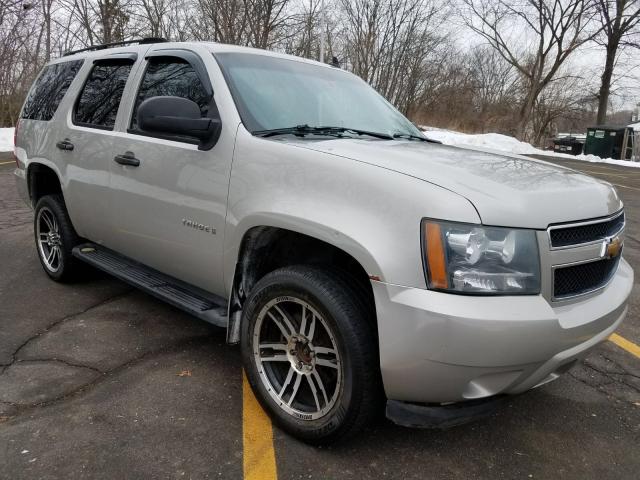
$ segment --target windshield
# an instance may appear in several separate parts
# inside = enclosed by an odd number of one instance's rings
[[[240,53],[215,53],[215,57],[220,65],[231,91],[245,127],[253,133],[276,129],[289,128],[302,125],[312,127],[324,126],[341,127],[391,135],[398,134],[422,135],[418,129],[370,86],[357,77],[339,69],[319,66],[298,61],[256,54]]]

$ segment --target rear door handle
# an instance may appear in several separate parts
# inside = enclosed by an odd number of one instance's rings
[[[75,148],[74,147],[73,143],[70,142],[68,138],[65,139],[57,142],[56,145],[57,148],[63,150],[67,151],[71,151]]]
[[[127,165],[136,167],[140,165],[140,160],[134,157],[133,152],[128,151],[123,154],[114,156],[114,161],[122,165]]]

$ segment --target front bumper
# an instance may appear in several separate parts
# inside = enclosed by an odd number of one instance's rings
[[[485,398],[500,394],[517,394],[557,378],[593,347],[608,337],[623,319],[627,311],[627,301],[633,285],[633,270],[623,258],[615,275],[606,288],[579,301],[554,305],[541,296],[501,296],[491,297],[457,295],[376,282],[372,282],[377,312],[381,371],[387,398],[404,402],[443,403]]]

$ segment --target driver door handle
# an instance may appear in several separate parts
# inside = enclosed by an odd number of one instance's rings
[[[125,165],[137,167],[140,165],[140,160],[135,157],[133,152],[128,151],[123,154],[117,155],[114,157],[114,161],[122,165]]]

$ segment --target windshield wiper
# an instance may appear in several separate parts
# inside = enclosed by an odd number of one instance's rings
[[[352,133],[357,135],[366,136],[370,136],[376,138],[388,140],[392,140],[394,138],[390,135],[385,133],[375,132],[364,130],[352,128],[344,127],[317,127],[317,128],[331,131],[337,133]]]
[[[416,140],[425,142],[441,144],[442,142],[440,141],[421,136],[405,133],[395,133],[394,135],[393,133],[393,138],[405,139],[410,140]]]
[[[319,135],[340,136],[344,133],[350,133],[358,135],[364,135],[382,139],[391,140],[393,136],[383,133],[375,132],[345,127],[320,126],[314,127],[305,124],[292,127],[280,128],[276,129],[256,131],[252,132],[254,134],[264,138],[273,136],[290,134],[298,136],[304,136],[308,134]]]

